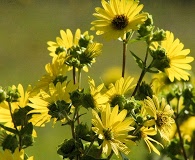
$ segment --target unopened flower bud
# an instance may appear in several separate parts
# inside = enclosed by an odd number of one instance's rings
[[[3,138],[5,135],[5,139],[4,137],[3,142],[2,141],[1,145],[3,149],[3,150],[8,149],[12,151],[13,153],[18,146],[18,142],[19,143],[15,135],[7,135],[6,132],[3,136]]]
[[[90,130],[89,132],[89,126],[88,128],[87,124],[86,124],[80,123],[82,124],[77,125],[75,131],[77,136],[80,138],[85,140],[85,137],[89,134]]]
[[[0,103],[4,101],[6,98],[6,92],[2,89],[0,87]]]
[[[157,29],[153,34],[152,40],[150,41],[163,41],[166,37],[166,32],[162,29]]]

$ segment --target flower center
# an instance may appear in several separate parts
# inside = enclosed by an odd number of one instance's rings
[[[109,129],[104,129],[103,131],[105,139],[108,140],[112,140],[114,137],[112,132],[111,129],[107,128]]]
[[[128,24],[128,18],[123,14],[121,15],[116,15],[112,21],[112,25],[114,29],[119,30],[121,30],[125,28]]]
[[[169,117],[166,115],[162,113],[164,112],[160,112],[158,113],[157,114],[157,118],[156,122],[157,126],[161,127],[163,125],[167,124],[169,121]]]

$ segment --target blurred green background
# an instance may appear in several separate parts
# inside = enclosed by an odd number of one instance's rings
[[[45,72],[44,65],[51,61],[46,42],[50,40],[55,41],[55,37],[60,35],[58,30],[70,28],[74,33],[77,28],[79,28],[83,31],[89,30],[91,21],[95,19],[92,15],[94,12],[94,8],[101,5],[101,0],[0,0],[0,86],[4,87],[9,85],[21,83],[25,87],[29,84],[34,84]],[[163,29],[172,31],[176,37],[178,37],[185,46],[185,48],[191,48],[191,56],[195,56],[195,9],[195,0],[140,0],[144,5],[144,10],[152,14],[153,16],[155,26]],[[57,124],[53,129],[50,123],[44,128],[38,128],[37,130],[38,138],[35,139],[34,147],[29,148],[27,151],[30,155],[35,155],[35,160],[41,160],[45,159],[52,160],[62,159],[56,154],[57,145],[61,143],[65,137],[70,135],[66,127],[62,127]],[[83,75],[84,80],[88,74],[100,83],[101,77],[109,67],[117,66],[121,67],[121,52],[122,46],[119,42],[113,41],[108,42],[96,35],[95,40],[104,43],[103,52],[91,69],[89,73]],[[135,76],[139,74],[139,70],[129,53],[127,56],[127,70],[128,74]],[[131,160],[140,160],[144,159],[143,157],[148,155],[147,150],[142,152],[139,146],[134,148],[134,150],[139,152],[132,152],[131,156]],[[144,55],[145,51],[145,43],[140,43],[129,47],[130,50],[140,55]],[[91,30],[90,34],[95,34]]]

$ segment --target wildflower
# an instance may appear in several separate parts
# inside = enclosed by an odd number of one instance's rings
[[[83,98],[83,100],[84,106],[88,106],[94,109],[96,108],[96,109],[101,110],[106,107],[105,106],[105,105],[108,100],[108,98],[104,95],[101,93],[102,88],[103,90],[104,85],[103,83],[99,85],[96,88],[95,83],[95,81],[91,78],[88,79],[88,80],[90,91],[90,93],[89,94],[85,94]]]
[[[126,103],[125,95],[129,93],[129,91],[136,85],[132,85],[132,81],[135,79],[133,78],[129,76],[130,77],[125,78],[121,77],[120,79],[115,82],[115,84],[111,83],[108,88],[109,88],[107,92],[104,94],[109,98],[109,102],[110,102],[112,107],[113,107],[118,104],[120,108],[123,108],[124,103]]]
[[[69,49],[74,46],[77,46],[80,38],[81,37],[81,33],[80,29],[77,29],[73,38],[73,35],[70,29],[67,29],[66,32],[64,30],[60,30],[60,33],[61,37],[57,37],[56,40],[56,42],[50,41],[47,42],[48,46],[49,44],[48,50],[51,51],[50,56],[54,57],[55,56],[61,54],[59,53],[63,53],[66,54],[68,49]]]
[[[23,150],[19,150],[19,148],[16,148],[13,154],[12,153],[11,151],[7,149],[3,151],[0,151],[0,160],[24,160],[25,159],[24,156],[25,158],[24,154],[24,150],[22,149]],[[28,160],[33,160],[33,156],[32,156],[27,159]]]
[[[117,156],[119,156],[119,151],[124,153],[127,154],[130,152],[129,148],[125,145],[129,144],[133,144],[135,143],[129,139],[134,137],[130,135],[128,135],[128,132],[133,130],[134,128],[129,125],[133,123],[133,119],[129,117],[125,119],[125,118],[127,114],[127,110],[122,110],[119,114],[119,107],[115,106],[112,111],[110,105],[108,104],[105,109],[101,112],[101,117],[99,117],[98,113],[94,110],[92,110],[92,116],[93,114],[92,122],[93,126],[92,129],[98,136],[98,138],[103,140],[102,145],[103,153],[107,154],[105,155],[110,155],[112,149]]]
[[[152,125],[152,121],[153,121],[158,130],[160,134],[160,135],[164,140],[169,141],[169,137],[171,132],[172,126],[173,122],[174,124],[174,119],[172,117],[174,113],[174,112],[171,107],[167,104],[165,104],[165,100],[163,97],[161,104],[159,102],[158,98],[154,95],[153,94],[153,98],[147,97],[148,98],[144,100],[144,107],[149,115],[154,118],[154,122],[152,119],[151,122]]]
[[[95,9],[97,13],[92,14],[99,19],[90,23],[94,26],[90,29],[93,30],[97,30],[96,34],[98,35],[105,34],[106,39],[112,39],[110,38],[116,39],[120,37],[123,38],[124,34],[131,31],[136,30],[140,27],[137,26],[144,23],[144,22],[147,18],[147,14],[145,13],[140,13],[143,7],[143,4],[139,5],[138,3],[133,0],[125,1],[127,0],[110,0],[111,1],[107,2],[104,0],[101,1],[103,8],[98,7],[96,8]]]
[[[141,136],[144,140],[148,148],[150,153],[152,152],[150,151],[154,151],[156,154],[160,155],[160,153],[156,147],[151,143],[154,142],[156,142],[154,143],[161,145],[159,146],[163,147],[163,145],[157,141],[150,137],[148,136],[153,136],[157,134],[157,132],[154,128],[150,127],[151,128],[145,127],[144,126],[140,129],[141,135]]]
[[[174,41],[174,35],[170,31],[166,31],[166,38],[163,42],[162,40],[160,44],[161,47],[158,46],[160,45],[156,42],[152,43],[151,49],[153,50],[157,50],[157,52],[159,48],[162,48],[159,54],[158,52],[158,58],[160,55],[161,59],[161,62],[164,62],[160,64],[162,66],[163,64],[163,68],[159,69],[158,67],[156,68],[166,73],[172,83],[174,80],[174,78],[178,80],[180,80],[182,79],[186,81],[190,79],[189,78],[190,74],[185,70],[191,70],[191,65],[187,64],[193,61],[194,59],[193,57],[187,56],[190,52],[190,50],[188,49],[183,49],[184,45],[181,43],[179,39],[175,39]],[[162,50],[163,48],[164,50],[163,52]]]
[[[9,102],[5,101],[1,103],[0,104],[0,122],[4,122],[6,127],[13,128],[17,127],[18,130],[20,130],[21,126],[23,127],[29,123],[29,118],[30,120],[31,116],[26,114],[32,109],[28,106],[29,100],[29,99],[31,96],[31,86],[28,86],[28,87],[25,92],[24,89],[22,85],[20,83],[17,87],[13,85],[12,88],[13,90],[17,90],[19,94],[19,98],[17,98],[17,100],[13,102]],[[32,136],[36,137],[36,133],[34,129],[33,132]],[[12,117],[11,115],[12,113]]]
[[[40,90],[41,89],[47,92],[49,88],[49,84],[52,83],[56,85],[58,81],[62,83],[67,80],[67,76],[66,75],[68,71],[69,67],[67,67],[64,63],[65,60],[59,56],[60,57],[55,57],[52,59],[52,63],[49,63],[45,65],[45,69],[47,73],[41,77],[41,78],[36,85],[33,90],[36,93],[38,93]]]
[[[45,123],[49,122],[52,119],[50,118],[54,118],[54,123],[59,120],[63,122],[66,120],[66,114],[71,112],[71,102],[69,93],[70,93],[77,88],[77,85],[73,85],[72,82],[64,82],[62,83],[58,82],[55,86],[52,82],[49,86],[49,91],[48,93],[42,90],[40,92],[40,97],[36,96],[35,97],[28,99],[32,102],[28,104],[28,105],[34,109],[27,114],[32,114],[32,118],[29,120],[36,126],[45,126]]]

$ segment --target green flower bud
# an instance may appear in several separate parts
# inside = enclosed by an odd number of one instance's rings
[[[82,105],[82,99],[84,94],[83,91],[85,90],[78,91],[80,90],[76,90],[70,93],[70,98],[72,102],[73,106],[77,107],[81,105]]]
[[[19,126],[27,124],[29,119],[31,118],[31,115],[26,114],[32,109],[28,106],[25,106],[27,107],[17,109],[14,111],[13,116],[14,122],[16,126]]]
[[[82,103],[83,107],[88,108],[86,109],[91,108],[93,109],[97,107],[96,106],[92,95],[90,94],[84,94],[84,96],[82,98]]]
[[[87,48],[88,44],[91,43],[92,43],[93,36],[91,36],[88,34],[84,35],[81,35],[81,38],[79,40],[79,46],[82,47]]]
[[[170,61],[168,57],[166,56],[166,52],[163,48],[159,47],[158,48],[158,49],[154,51],[151,51],[151,55],[153,58],[153,64],[150,66],[156,68],[161,71],[164,71],[165,68],[169,68],[170,67],[169,63]]]
[[[78,137],[84,140],[86,140],[90,137],[89,136],[90,131],[88,126],[87,125],[87,124],[80,123],[80,124],[76,126],[75,132]]]
[[[6,92],[2,89],[0,87],[0,103],[4,101],[6,98]]]
[[[142,83],[138,90],[136,95],[136,99],[141,100],[145,99],[147,96],[151,97],[152,99],[153,91],[150,85],[144,82],[142,82]]]
[[[34,141],[34,140],[32,136],[33,135],[27,135],[29,134],[25,135],[27,134],[23,135],[22,139],[22,143],[25,148],[31,146],[32,146],[32,145]]]
[[[63,160],[65,158],[74,159],[74,157],[77,157],[75,156],[82,154],[80,153],[83,149],[83,146],[81,141],[76,141],[73,139],[68,139],[70,140],[65,139],[63,143],[60,145],[59,146],[57,152],[58,154],[63,156]]]
[[[56,77],[53,81],[53,82],[55,86],[58,82],[62,83],[67,80],[67,76],[60,75]]]
[[[65,48],[61,46],[57,48],[56,49],[55,54],[59,55],[61,53],[65,51],[66,52],[67,51],[66,48]]]
[[[5,135],[5,139],[3,139],[3,143],[2,141],[1,145],[3,149],[3,150],[8,149],[12,151],[12,154],[18,146],[19,143],[16,137],[16,135],[8,135],[5,133],[4,137]]]
[[[6,101],[11,102],[16,102],[20,96],[20,94],[17,88],[15,89],[11,88],[13,87],[8,87],[7,92],[7,96]]]
[[[153,34],[152,40],[150,41],[163,41],[166,37],[166,33],[163,29],[159,29],[159,27]]]
[[[61,120],[65,118],[67,113],[68,115],[70,112],[71,107],[70,103],[68,103],[63,100],[61,101],[59,100],[53,103],[49,106],[48,105],[49,112],[47,113],[53,117],[51,118],[57,118],[57,120]]]
[[[64,142],[65,143],[62,143],[59,147],[57,151],[58,154],[63,156],[63,160],[65,158],[68,158],[71,154],[76,148],[75,141],[74,139],[70,139],[70,140],[65,139]]]
[[[141,37],[149,36],[149,38],[154,28],[153,24],[153,20],[152,15],[149,15],[148,13],[147,18],[147,19],[144,24],[141,25],[138,31],[138,33],[140,34],[140,38]]]
[[[143,124],[143,121],[144,123],[143,117],[139,116],[137,116],[136,120],[138,124]]]
[[[116,107],[114,106],[118,105],[120,110],[124,109],[124,107],[127,102],[126,98],[124,96],[120,95],[115,95],[112,99],[110,105],[111,103],[111,107]]]

